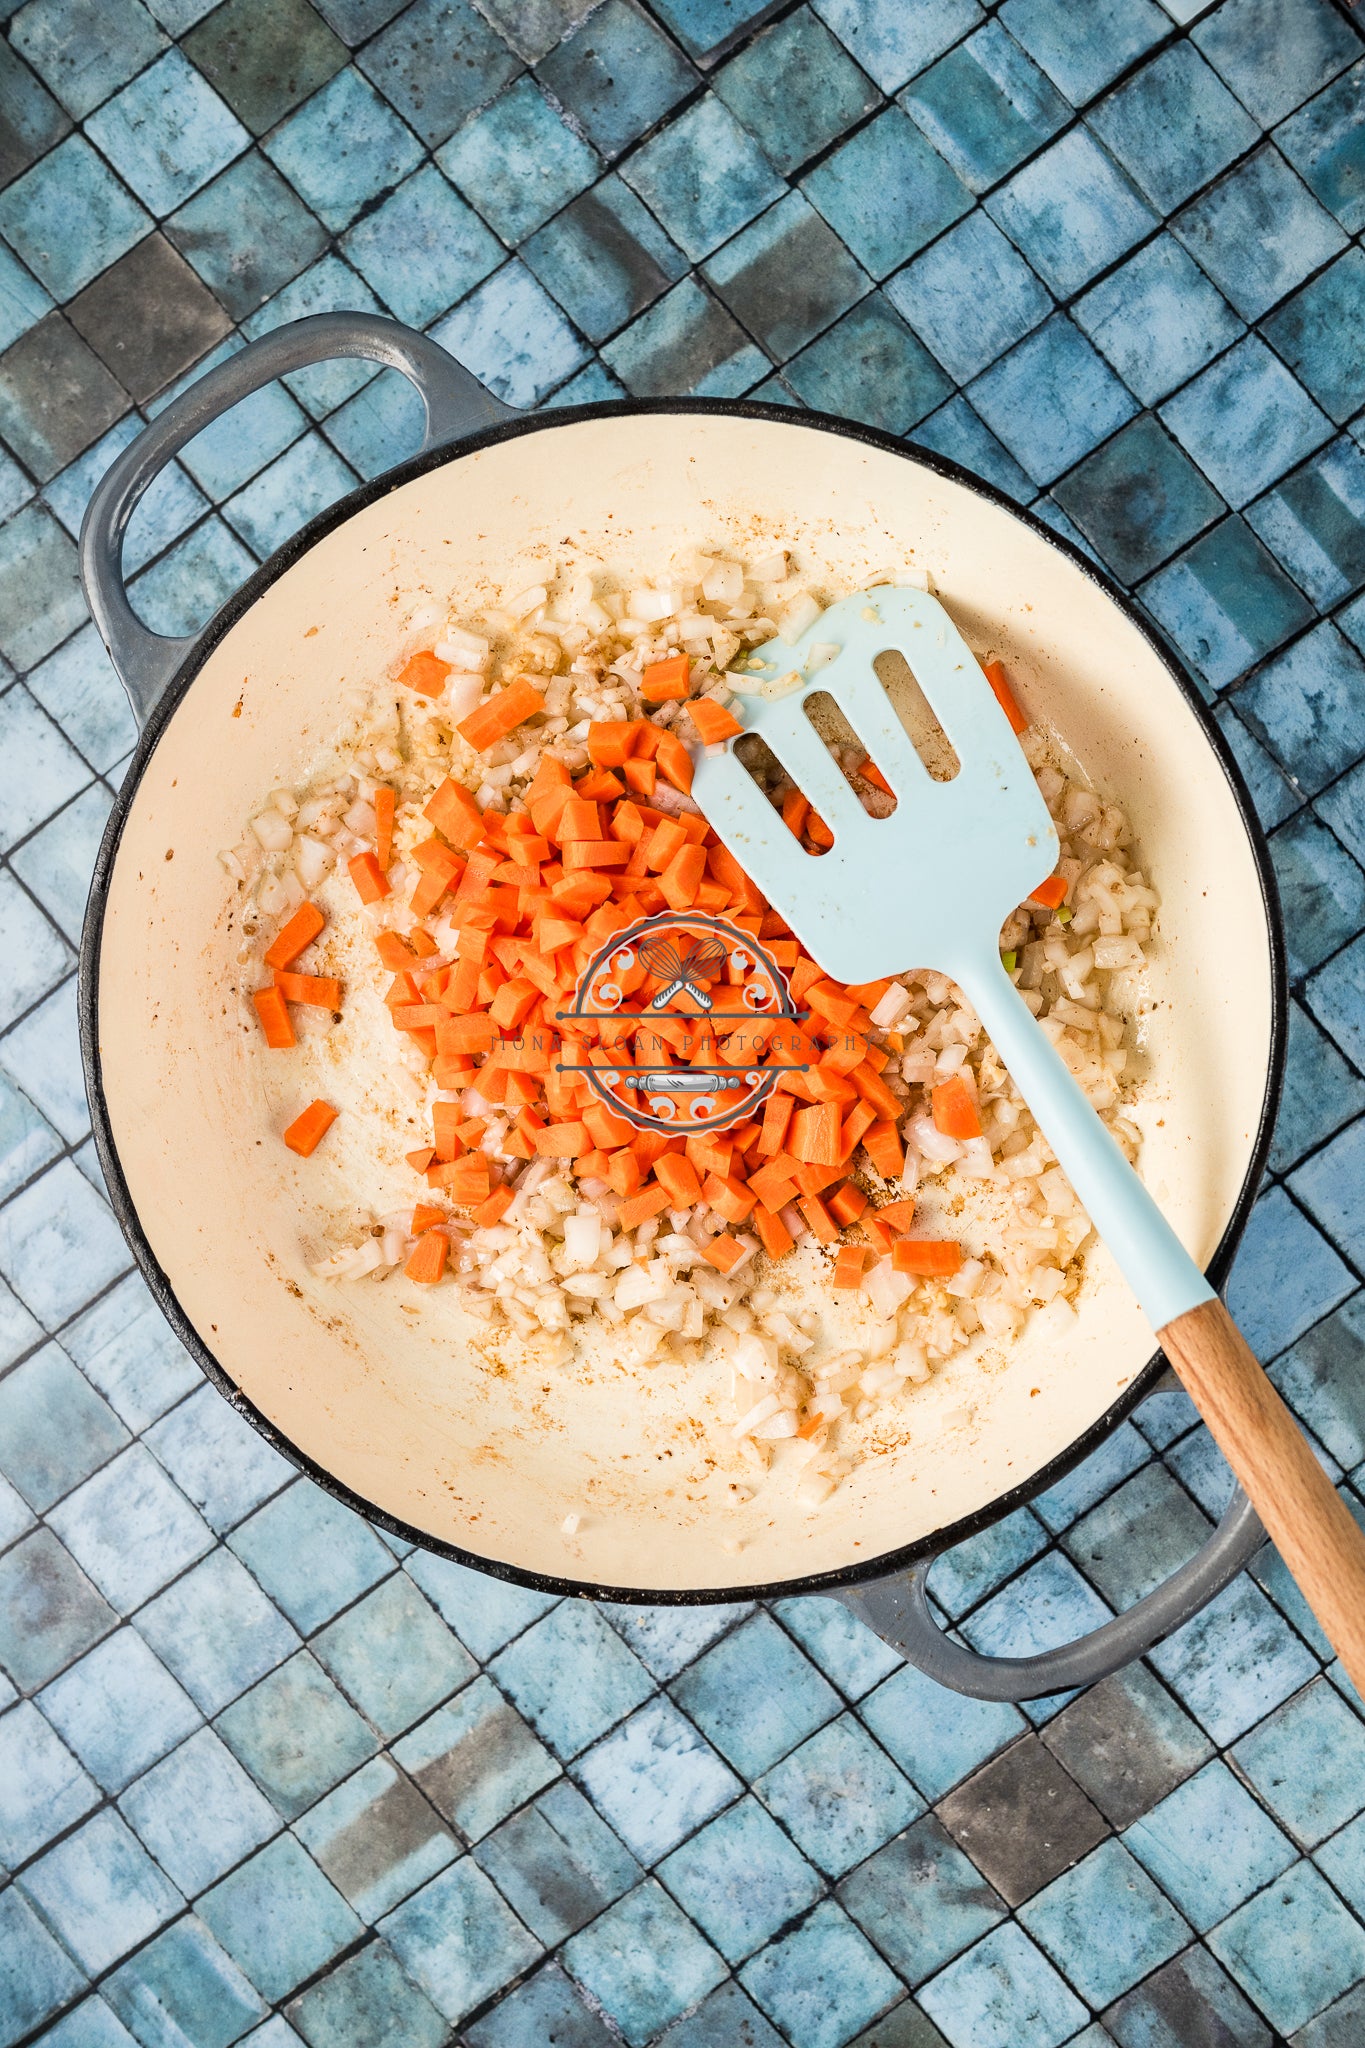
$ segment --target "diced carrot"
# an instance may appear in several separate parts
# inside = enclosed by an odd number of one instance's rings
[[[325,922],[324,914],[311,902],[302,903],[278,933],[264,955],[264,964],[271,969],[288,968],[299,955],[323,929]]]
[[[657,1184],[645,1187],[639,1194],[622,1201],[618,1216],[618,1224],[621,1229],[630,1229],[658,1214],[670,1206],[670,1198],[664,1186]]]
[[[687,711],[702,743],[707,745],[718,744],[743,732],[744,728],[730,710],[718,704],[714,698],[706,696],[689,701]]]
[[[702,1256],[713,1266],[723,1274],[729,1274],[744,1257],[744,1249],[728,1231],[709,1240],[702,1250]]]
[[[376,947],[382,964],[395,974],[412,967],[416,957],[415,952],[403,936],[393,930],[386,930],[376,934]],[[267,964],[276,965],[267,955]]]
[[[640,759],[630,758],[623,763],[622,770],[626,784],[632,791],[651,797],[655,792],[658,769],[655,759]]]
[[[879,1214],[865,1214],[861,1220],[862,1227],[868,1236],[882,1254],[888,1254],[892,1251],[897,1240],[897,1234],[883,1222]]]
[[[489,749],[527,719],[545,709],[545,698],[526,677],[518,677],[498,694],[486,700],[456,726],[456,730],[476,752]]]
[[[439,949],[429,933],[420,928],[414,928],[408,935],[408,942],[418,958],[429,958],[435,955]]]
[[[723,1176],[713,1173],[708,1175],[702,1191],[707,1204],[727,1222],[736,1224],[745,1221],[754,1207],[756,1199],[744,1183],[730,1176]]]
[[[423,810],[423,816],[438,829],[452,845],[461,848],[472,848],[478,845],[484,834],[482,815],[468,791],[452,777],[447,777],[437,788]]]
[[[816,1240],[823,1244],[830,1244],[838,1241],[840,1234],[839,1226],[818,1194],[811,1194],[800,1197],[798,1205]]]
[[[624,784],[619,775],[609,770],[597,769],[582,777],[575,786],[579,797],[597,802],[611,802],[624,794]]]
[[[784,1091],[774,1091],[766,1100],[758,1150],[771,1158],[782,1151],[795,1105],[791,1096]]]
[[[444,1189],[451,1201],[461,1206],[469,1206],[486,1201],[490,1192],[489,1161],[482,1152],[473,1152],[447,1163],[438,1163],[429,1168],[427,1176],[429,1184]]]
[[[836,1103],[818,1102],[796,1110],[792,1118],[788,1146],[794,1158],[805,1163],[834,1166],[839,1163],[840,1114]]]
[[[902,1114],[903,1104],[869,1062],[865,1060],[850,1077],[861,1095],[887,1118],[897,1118]]]
[[[1060,874],[1053,874],[1032,891],[1028,900],[1051,909],[1058,909],[1063,903],[1067,894],[1068,884]]]
[[[430,1229],[420,1237],[404,1268],[405,1276],[419,1284],[430,1285],[439,1282],[444,1272],[449,1249],[449,1240],[444,1230]]]
[[[623,1198],[634,1195],[641,1185],[642,1171],[640,1163],[634,1152],[626,1146],[610,1154],[607,1176],[608,1183],[614,1193]]]
[[[784,795],[781,807],[781,815],[784,823],[793,834],[799,838],[803,832],[810,807],[808,800],[798,789],[792,788]]]
[[[381,870],[387,871],[391,861],[396,801],[395,791],[389,785],[380,785],[375,791],[373,800],[376,819],[376,859]]]
[[[691,757],[680,738],[672,732],[664,731],[660,735],[655,757],[659,771],[680,793],[689,794],[693,784],[693,765]],[[703,833],[706,828],[704,818],[701,822]]]
[[[464,1117],[459,1103],[438,1100],[432,1104],[432,1116],[435,1158],[442,1163],[452,1162],[467,1149],[465,1142],[457,1135],[458,1127]]]
[[[253,998],[268,1047],[275,1049],[291,1049],[297,1042],[284,995],[273,985],[254,993]]]
[[[834,834],[817,812],[812,809],[807,813],[806,828],[806,836],[813,845],[823,849],[831,848],[834,843]]]
[[[854,1243],[843,1244],[836,1256],[830,1284],[835,1290],[855,1290],[860,1286],[866,1258],[866,1246]]]
[[[589,758],[595,768],[619,769],[633,755],[637,734],[636,721],[614,720],[590,722],[587,740]]]
[[[795,1163],[783,1155],[777,1159],[770,1160],[749,1175],[748,1185],[760,1204],[775,1212],[784,1206],[796,1190]]]
[[[798,1192],[802,1194],[821,1193],[827,1188],[842,1180],[844,1173],[843,1165],[825,1166],[814,1164],[803,1164],[797,1167],[795,1174]]]
[[[341,1006],[341,982],[335,978],[305,975],[284,970],[275,969],[275,984],[287,1002],[336,1011]]]
[[[686,653],[678,653],[646,666],[641,677],[640,694],[649,701],[654,702],[687,698],[690,687],[690,662]]]
[[[894,792],[887,780],[870,758],[865,758],[859,766],[857,772],[860,776],[885,794],[894,798]]]
[[[1013,732],[1017,734],[1026,729],[1030,722],[1020,708],[1011,690],[1003,664],[996,660],[984,664],[983,672],[997,700],[1006,714]]]
[[[702,1198],[702,1186],[693,1163],[683,1154],[665,1154],[656,1161],[654,1169],[656,1178],[669,1194],[671,1207],[679,1210],[695,1206]]]
[[[875,1122],[864,1132],[863,1145],[877,1171],[887,1180],[898,1180],[904,1169],[904,1152],[896,1123],[888,1117]]]
[[[382,900],[390,894],[389,884],[377,861],[373,852],[363,852],[348,861],[348,870],[362,903],[368,904]]]
[[[601,813],[595,801],[582,799],[575,794],[565,803],[560,814],[557,828],[553,836],[561,845],[574,840],[601,841],[604,836]]]
[[[953,1241],[901,1238],[896,1243],[892,1252],[893,1267],[898,1272],[915,1277],[950,1277],[958,1271],[962,1263],[961,1246]]]
[[[827,1205],[831,1214],[840,1226],[847,1227],[857,1220],[868,1207],[868,1196],[852,1182],[846,1182],[828,1198]]]
[[[860,1098],[849,1110],[842,1123],[840,1134],[840,1149],[841,1159],[848,1159],[876,1119],[876,1113],[872,1105]]]
[[[975,1139],[983,1134],[976,1102],[960,1072],[950,1075],[932,1088],[931,1095],[933,1121],[936,1129],[946,1136],[962,1141]]]
[[[705,853],[699,846],[687,845],[677,854],[661,874],[659,885],[669,906],[678,911],[688,909],[696,903],[698,893],[705,871]]]
[[[398,675],[398,682],[432,698],[440,695],[450,670],[450,665],[441,660],[432,651],[422,651],[412,656]]]
[[[617,840],[579,839],[567,843],[564,850],[564,865],[566,873],[624,867],[630,858],[630,849]]]
[[[903,1200],[882,1205],[876,1212],[879,1219],[897,1233],[903,1234],[909,1231],[913,1224],[916,1206],[913,1200]]]
[[[532,983],[521,977],[514,977],[503,984],[494,997],[489,1009],[489,1015],[502,1030],[511,1032],[521,1025],[540,997],[540,993]]]
[[[488,1227],[501,1219],[514,1198],[513,1190],[503,1185],[497,1189],[483,1202],[472,1210],[472,1221],[479,1227]]]
[[[592,1148],[590,1136],[582,1121],[551,1124],[534,1135],[537,1154],[541,1157],[575,1159]]]
[[[418,1202],[414,1207],[411,1223],[411,1234],[415,1237],[419,1237],[427,1231],[440,1225],[445,1221],[445,1211],[436,1205]]]
[[[289,1149],[302,1157],[309,1157],[338,1114],[337,1110],[319,1098],[308,1106],[283,1133],[283,1141]]]
[[[794,1240],[779,1215],[760,1205],[755,1209],[751,1221],[767,1255],[774,1260],[780,1258],[793,1248]]]

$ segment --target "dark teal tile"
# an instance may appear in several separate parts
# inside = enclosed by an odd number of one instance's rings
[[[376,1756],[299,1818],[293,1829],[328,1878],[362,1918],[372,1923],[455,1859],[460,1850],[454,1836],[413,1783],[385,1756]]]
[[[598,343],[639,314],[684,274],[686,261],[642,202],[614,173],[581,196],[526,242],[520,254],[528,267],[588,337]]]
[[[916,444],[955,461],[972,474],[1003,490],[1018,502],[1027,504],[1036,496],[1033,483],[959,393],[908,436]]]
[[[141,201],[159,217],[172,211],[226,167],[250,141],[247,131],[179,49],[171,49],[87,119],[86,131]]]
[[[1074,105],[1083,105],[1169,32],[1169,19],[1151,0],[1102,0],[1088,11],[1083,36],[1076,33],[1076,19],[1063,0],[1007,0],[1000,13],[1004,24]]]
[[[1330,437],[1330,423],[1260,339],[1251,334],[1161,408],[1161,418],[1231,504],[1241,507]]]
[[[53,1940],[17,1889],[10,1887],[0,1894],[0,1954],[8,1959],[0,1966],[0,2022],[8,2040],[18,2040],[38,2027],[85,1988],[85,1979],[57,1942]]]
[[[1243,317],[1255,320],[1346,246],[1346,237],[1272,145],[1267,144],[1188,205],[1172,222],[1173,231]]]
[[[1150,415],[1142,416],[1055,486],[1053,495],[1085,533],[1108,566],[1124,583],[1136,582],[1184,546],[1223,511],[1222,501]]]
[[[781,2039],[735,1980],[729,1980],[704,2000],[692,2014],[678,2021],[660,2037],[659,2048],[781,2048]]]
[[[849,1875],[837,1888],[840,1903],[896,1970],[913,1985],[925,1980],[1006,1916],[1006,1906],[933,1815],[926,1815]]]
[[[1365,221],[1362,173],[1365,168],[1365,109],[1362,105],[1362,82],[1365,78],[1365,65],[1359,62],[1284,124],[1276,138],[1285,155],[1319,198],[1350,233],[1358,233]]]
[[[555,1946],[587,1924],[638,1881],[642,1873],[635,1860],[574,1786],[564,1779],[544,1792],[532,1805],[513,1815],[475,1847],[474,1857],[527,1926],[548,1947]]]
[[[1216,1597],[1206,1609],[1150,1653],[1151,1662],[1217,1743],[1224,1744],[1236,1739],[1317,1673],[1316,1661],[1256,1587],[1243,1577]]]
[[[1108,1832],[1105,1820],[1052,1752],[1032,1734],[1011,1745],[939,1802],[939,1818],[995,1891],[1013,1908],[1039,1891],[1103,1840]]]
[[[773,11],[775,0],[654,0],[654,11],[692,57],[704,63],[712,63],[748,31]]]
[[[409,1773],[438,1811],[457,1826],[466,1840],[477,1841],[559,1774],[557,1764],[492,1682],[482,1675],[394,1746],[393,1759]]]
[[[658,1866],[657,1876],[733,1967],[819,1899],[824,1889],[820,1877],[754,1798],[748,1796],[697,1833]]]
[[[801,189],[873,278],[883,279],[972,208],[972,194],[915,125],[897,108],[890,106],[801,179]]]
[[[654,1688],[643,1666],[593,1606],[586,1602],[564,1601],[493,1660],[492,1675],[560,1757],[572,1757],[641,1704]]]
[[[833,1901],[824,1901],[799,1925],[748,1962],[740,1972],[741,1981],[757,2004],[801,2048],[837,2048],[900,1998],[903,1987],[857,1928]]]
[[[1358,1792],[1365,1761],[1365,1725],[1327,1681],[1318,1679],[1239,1742],[1230,1754],[1238,1769],[1301,1848],[1313,1848],[1351,1819],[1358,1809]]]
[[[627,186],[645,202],[673,240],[693,262],[700,262],[781,196],[785,186],[757,144],[720,100],[707,94],[661,130],[625,162],[621,174]]]
[[[225,1949],[263,1996],[273,2002],[283,1999],[301,1982],[316,1973],[362,1934],[362,1924],[292,1835],[282,1834],[198,1900],[198,1912]]]
[[[346,228],[367,203],[398,182],[420,162],[422,151],[417,139],[359,73],[347,67],[269,135],[263,147],[277,167],[333,234]]]
[[[1058,296],[1069,296],[1113,263],[1156,225],[1156,218],[1126,178],[1084,128],[1072,129],[986,200],[986,208]]]
[[[320,1633],[313,1643],[313,1653],[385,1738],[394,1737],[476,1673],[476,1665],[404,1573],[390,1578]]]
[[[1028,1508],[1023,1508],[938,1556],[933,1563],[931,1591],[936,1604],[954,1621],[994,1590],[996,1586],[1047,1547],[1048,1537]]]
[[[1365,402],[1365,365],[1351,339],[1365,316],[1365,253],[1353,247],[1263,322],[1265,336],[1333,420],[1343,422]]]
[[[140,2044],[165,2040],[194,2043],[196,2048],[227,2048],[265,2015],[266,2009],[251,1984],[196,1917],[183,1918],[122,1967],[101,1988],[104,1997]]]
[[[172,1920],[184,1905],[180,1894],[153,1863],[116,1811],[106,1808],[27,1867],[23,1877],[24,1890],[83,1969],[98,1976]]]
[[[448,2037],[446,2022],[427,1997],[408,1978],[384,1943],[377,1941],[348,1957],[291,2003],[288,2017],[309,2048],[361,2048],[361,2044],[403,2044],[403,2048],[442,2048]]]
[[[727,1972],[721,1958],[655,1881],[646,1881],[624,1897],[588,1929],[570,1939],[563,1952],[564,1965],[600,2008],[606,2011],[632,2048],[639,2048],[719,1983]]]
[[[1187,1561],[1207,1537],[1210,1524],[1161,1465],[1149,1465],[1072,1527],[1064,1540],[1067,1551],[1079,1568],[1116,1609],[1127,1608]]]
[[[1209,362],[1243,332],[1242,324],[1192,258],[1164,233],[1089,290],[1073,308],[1073,317],[1144,404],[1155,404]]]
[[[1087,2019],[1086,2010],[1044,1956],[1016,1924],[1011,1923],[993,1931],[921,1989],[916,1997],[930,2017],[961,2039],[1018,2048],[1055,2048],[1072,2037]]]
[[[7,42],[0,45],[0,186],[6,185],[54,145],[69,131],[71,120],[22,59]]]
[[[306,1650],[282,1663],[218,1717],[215,1725],[223,1739],[287,1819],[297,1816],[374,1752],[379,1743]]]
[[[980,193],[1008,174],[1066,124],[1069,114],[1065,101],[997,21],[989,22],[913,81],[901,96],[902,104],[972,192]]]
[[[838,1879],[920,1815],[924,1808],[915,1790],[854,1717],[846,1714],[822,1729],[755,1782],[755,1790],[813,1862],[831,1879]]]
[[[589,352],[556,305],[521,262],[514,260],[492,275],[431,330],[434,338],[454,355],[496,396],[516,408],[531,408],[583,364]]]
[[[1365,1298],[1357,1294],[1338,1311],[1305,1336],[1277,1361],[1271,1376],[1286,1401],[1340,1465],[1351,1470],[1365,1458],[1365,1391],[1358,1370],[1360,1349],[1365,1337]]]
[[[36,1688],[89,1648],[114,1625],[117,1618],[57,1539],[47,1529],[38,1530],[0,1557],[0,1663],[16,1685],[26,1689]]]
[[[1365,456],[1352,439],[1343,436],[1279,486],[1273,493],[1248,509],[1247,521],[1319,608],[1324,610],[1365,584]]]
[[[1040,485],[1050,483],[1131,418],[1138,407],[1066,315],[1057,314],[973,382],[969,391],[971,403],[1024,470]]]
[[[469,118],[440,150],[437,159],[444,173],[507,244],[515,245],[591,184],[602,168],[598,156],[565,122],[531,79],[523,75],[488,107]]]
[[[590,2008],[556,1964],[551,1963],[503,1998],[494,2010],[467,2030],[463,2037],[471,2048],[542,2048],[547,2042],[561,2048],[612,2048],[619,2038],[594,2009]]]
[[[1273,1171],[1282,1172],[1365,1108],[1365,1085],[1350,1069],[1333,1046],[1297,1002],[1291,1001],[1288,1014],[1288,1042],[1285,1084],[1270,1162]],[[1301,1347],[1296,1347],[1286,1357],[1292,1360]],[[1277,1372],[1290,1369],[1283,1360]],[[1330,1320],[1324,1327],[1329,1332],[1333,1326]],[[1359,1455],[1365,1456],[1365,1439]],[[1311,1335],[1303,1344],[1315,1341]]]
[[[980,210],[971,215],[887,283],[887,296],[956,380],[973,377],[1045,318],[1053,306],[1049,293],[999,229]]]
[[[404,0],[319,0],[318,10],[340,37],[353,47],[373,35],[398,13]]]
[[[808,406],[846,418],[859,419],[893,434],[906,434],[951,392],[951,383],[880,293],[872,293],[784,367],[784,379]]]
[[[729,243],[704,266],[704,276],[734,315],[778,363],[787,360],[850,308],[868,290],[868,280],[836,235],[798,192],[792,191]]]
[[[772,368],[768,358],[724,308],[690,276],[676,285],[660,300],[602,349],[602,357],[633,396],[645,398],[674,394],[732,398],[752,389]]]
[[[337,72],[347,61],[346,49],[306,0],[226,0],[226,4],[194,12],[208,14],[182,39],[185,53],[253,134],[263,134]]]
[[[678,1702],[729,1761],[749,1778],[765,1770],[841,1709],[838,1696],[786,1634],[767,1615],[759,1614],[714,1647],[676,1681],[672,1689]]]
[[[467,1857],[432,1880],[381,1923],[380,1929],[406,1970],[449,2021],[457,2021],[485,2002],[539,1959],[540,1947],[508,1909],[484,1874]]]
[[[1305,810],[1275,833],[1269,844],[1284,918],[1285,939],[1290,975],[1296,979],[1310,972],[1352,937],[1365,913],[1365,874],[1323,823]]]
[[[791,1598],[774,1603],[773,1612],[791,1634],[795,1635],[817,1666],[848,1699],[858,1700],[902,1664],[901,1656],[852,1613],[842,1601],[819,1596]]]
[[[1234,701],[1239,713],[1280,762],[1297,787],[1307,795],[1315,795],[1365,753],[1365,664],[1334,626],[1325,622],[1271,661],[1237,691]]]
[[[1042,1732],[1042,1738],[1113,1826],[1123,1828],[1149,1810],[1210,1756],[1212,1747],[1206,1737],[1144,1666],[1133,1664],[1077,1696]]]
[[[1308,1008],[1358,1068],[1365,1064],[1365,949],[1358,938],[1336,956],[1310,980],[1305,991]],[[1323,1307],[1335,1306],[1335,1302],[1326,1302]]]
[[[1153,2048],[1157,2045],[1217,2044],[1217,2048],[1274,2048],[1269,2030],[1218,1963],[1203,1948],[1193,1947],[1166,1965],[1105,2013],[1105,2026],[1120,2048]]]
[[[1222,1761],[1214,1760],[1164,1799],[1124,1834],[1124,1844],[1202,1934],[1289,1867],[1296,1857],[1295,1848]]]
[[[886,94],[892,93],[982,21],[982,11],[975,0],[925,0],[913,10],[907,10],[896,0],[816,0],[816,11]]]
[[[398,14],[361,52],[357,61],[379,92],[430,149],[437,147],[477,108],[489,103],[521,67],[500,36],[493,32],[485,15],[466,0],[417,0],[401,12],[387,0],[380,0],[383,21]],[[362,42],[369,29],[354,38],[329,14],[329,18],[348,41]]]
[[[14,45],[73,117],[82,118],[165,49],[167,40],[144,7],[134,0],[101,0],[97,8],[85,0],[41,0],[17,11],[9,31]]]
[[[1194,26],[1192,38],[1227,83],[1265,128],[1281,120],[1362,54],[1361,39],[1326,0],[1224,0],[1224,4]]]
[[[253,150],[234,163],[169,218],[165,233],[235,319],[243,319],[311,263],[326,246],[326,232],[271,165]]]
[[[549,53],[539,65],[539,75],[557,100],[573,115],[591,141],[608,157],[616,157],[679,102],[696,83],[696,73],[672,41],[630,0],[605,0],[580,30]]]
[[[878,105],[879,93],[809,7],[803,6],[762,32],[712,75],[712,89],[752,134],[773,166],[788,176]]]
[[[859,1715],[927,1799],[935,1802],[956,1783],[1025,1730],[1026,1722],[1013,1706],[974,1700],[955,1701],[951,1716],[934,1711],[940,1705],[940,1690],[916,1668],[906,1665],[872,1692],[859,1708]]]
[[[1184,1946],[1190,1934],[1188,1924],[1117,1841],[1109,1841],[1098,1848],[1020,1910],[1020,1921],[1095,2007],[1107,2004]]]
[[[1264,1360],[1275,1356],[1353,1291],[1352,1278],[1318,1232],[1280,1189],[1264,1195],[1256,1205],[1229,1283],[1228,1304],[1250,1342]],[[1355,965],[1349,948],[1308,984],[1309,1006],[1339,1038],[1344,1024],[1343,995],[1350,989]]]
[[[308,1481],[302,1479],[233,1531],[229,1544],[267,1592],[304,1633],[311,1632],[392,1570],[392,1557],[361,1518]]]
[[[1258,140],[1258,128],[1191,44],[1183,40],[1166,49],[1090,112],[1089,123],[1147,197],[1163,213],[1172,212]]]
[[[1239,517],[1225,520],[1171,565],[1157,573],[1143,588],[1142,600],[1188,661],[1216,688],[1222,688],[1312,620],[1312,607]]]
[[[1221,1924],[1209,1935],[1209,1946],[1275,2027],[1285,2033],[1295,2031],[1365,1975],[1365,1932],[1310,1864],[1300,1863]]]

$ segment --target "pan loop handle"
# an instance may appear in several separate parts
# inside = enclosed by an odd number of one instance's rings
[[[357,357],[400,371],[416,388],[426,412],[422,452],[495,424],[513,413],[433,340],[392,320],[360,312],[334,312],[310,316],[270,332],[243,348],[172,401],[117,458],[97,486],[86,511],[80,538],[80,572],[91,614],[127,693],[139,728],[145,724],[158,699],[198,642],[199,636],[169,637],[153,632],[138,619],[129,602],[122,567],[124,537],[135,507],[159,472],[186,444],[236,403],[278,378],[328,359]]]
[[[835,1597],[916,1667],[945,1688],[971,1697],[994,1702],[1021,1702],[1089,1686],[1143,1655],[1159,1640],[1189,1620],[1233,1580],[1265,1540],[1262,1524],[1243,1490],[1237,1485],[1223,1516],[1199,1551],[1160,1585],[1122,1613],[1071,1643],[1028,1657],[986,1657],[948,1638],[935,1620],[926,1590],[933,1559],[921,1561],[895,1577],[840,1591]]]

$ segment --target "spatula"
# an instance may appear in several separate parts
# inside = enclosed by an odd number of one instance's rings
[[[859,984],[919,966],[948,974],[967,995],[1077,1194],[1358,1688],[1365,1694],[1365,1539],[1229,1315],[1010,981],[997,946],[1003,921],[1056,867],[1059,843],[1050,815],[1004,710],[942,604],[918,589],[882,588],[851,596],[829,609],[792,645],[773,639],[750,657],[734,710],[749,734],[758,734],[833,833],[833,846],[819,857],[806,853],[734,751],[741,738],[701,751],[692,792],[707,820],[822,968],[840,981]],[[890,817],[869,817],[807,714],[804,702],[815,692],[828,692],[897,798]],[[891,649],[902,654],[958,758],[959,770],[949,781],[932,778],[873,667]]]

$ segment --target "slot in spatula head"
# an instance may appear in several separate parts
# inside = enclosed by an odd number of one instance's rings
[[[774,639],[752,654],[733,708],[748,733],[760,738],[828,826],[834,845],[818,857],[806,851],[735,752],[742,737],[703,751],[696,765],[692,795],[721,839],[827,974],[854,984],[921,965],[955,975],[961,963],[994,953],[1003,919],[1056,868],[1057,834],[1027,759],[985,675],[940,602],[917,588],[880,588],[843,599],[823,614],[793,645]],[[958,770],[949,781],[931,777],[873,665],[891,650],[901,653],[957,756]],[[806,699],[827,692],[894,793],[896,809],[887,817],[869,816],[807,713]]]

